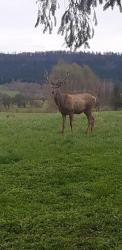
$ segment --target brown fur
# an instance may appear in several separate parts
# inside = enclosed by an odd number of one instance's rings
[[[87,93],[77,94],[66,94],[61,92],[60,89],[56,89],[53,91],[55,103],[58,107],[59,111],[61,112],[63,121],[62,126],[62,134],[64,133],[64,129],[65,125],[66,116],[69,115],[71,131],[72,129],[72,125],[73,115],[75,114],[79,114],[83,113],[86,115],[88,122],[88,126],[86,130],[86,133],[91,132],[93,128],[94,124],[94,118],[92,115],[92,109],[95,105],[96,101],[96,97],[92,96],[92,95]]]

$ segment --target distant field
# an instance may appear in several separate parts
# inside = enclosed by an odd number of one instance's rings
[[[13,90],[9,90],[6,86],[2,85],[0,85],[0,94],[5,94],[10,96],[13,97],[17,94],[19,93],[19,91]]]
[[[32,92],[33,93],[33,97],[37,96],[39,97],[41,96],[40,92],[41,94],[41,88],[40,84],[32,83],[23,82],[15,81],[17,82],[12,82],[8,84],[6,84],[0,85],[0,94],[6,94],[12,97],[13,97],[17,94],[21,94],[32,96]]]
[[[73,135],[70,131],[68,121],[64,137],[59,132],[61,121],[61,117],[57,114],[52,114],[0,113],[0,249],[3,250],[23,250],[107,250],[122,250],[122,112],[100,112],[95,114],[96,121],[94,131],[92,135],[86,136],[84,132],[86,125],[86,120],[84,115],[75,117]]]

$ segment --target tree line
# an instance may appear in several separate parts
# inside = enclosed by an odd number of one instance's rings
[[[31,107],[36,108],[41,108],[45,100],[45,98],[44,97],[40,97],[40,99],[36,99],[36,100],[31,96],[25,94],[19,93],[18,92],[15,96],[11,96],[8,94],[1,94],[0,92],[0,109],[1,111],[5,110],[5,111],[9,110],[9,109],[14,107],[21,108]]]
[[[82,67],[84,65],[88,65],[95,74],[99,76],[103,80],[107,81],[111,81],[118,84],[122,86],[122,74],[121,70],[122,60],[122,54],[110,53],[100,54],[102,53],[91,53],[79,52],[75,53],[63,51],[54,52],[53,50],[49,52],[26,53],[14,54],[0,54],[0,84],[11,83],[9,82],[15,81],[30,82],[34,82],[38,83],[42,85],[46,82],[45,73],[46,71],[49,75],[51,73],[52,69],[60,60],[64,60],[65,62],[70,64],[75,63]]]

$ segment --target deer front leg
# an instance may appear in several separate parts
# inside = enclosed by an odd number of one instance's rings
[[[64,133],[65,125],[66,118],[66,115],[63,115],[62,113],[62,131],[61,131],[63,136]]]

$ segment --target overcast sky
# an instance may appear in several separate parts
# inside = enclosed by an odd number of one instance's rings
[[[63,44],[63,37],[56,34],[56,32],[52,35],[45,35],[42,33],[41,26],[35,29],[34,26],[36,21],[37,13],[37,9],[36,0],[0,0],[0,52],[22,52],[24,51],[29,52],[53,50],[65,50],[65,46]],[[121,15],[117,8],[113,10],[108,10],[104,12],[99,9],[97,12],[98,24],[95,28],[95,34],[94,38],[90,41],[90,51],[105,52],[109,51],[118,52],[122,52],[122,12]],[[60,10],[58,14],[60,17],[61,10],[66,7],[66,0],[61,0]],[[81,47],[80,51],[84,51],[84,48]]]

